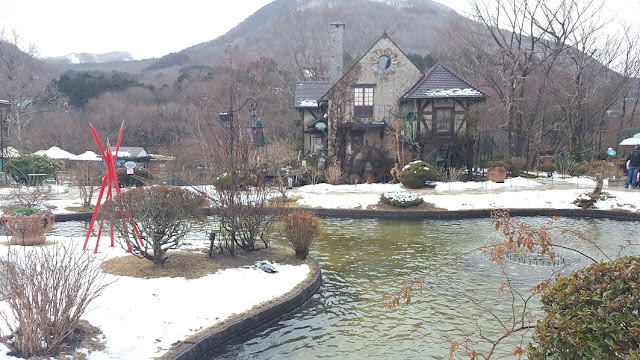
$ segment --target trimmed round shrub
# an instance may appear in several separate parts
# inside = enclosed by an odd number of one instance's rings
[[[419,205],[424,202],[423,198],[415,194],[410,193],[406,192],[389,192],[381,194],[381,201],[387,204],[392,205],[398,207],[406,208]]]
[[[413,161],[405,166],[402,170],[401,177],[402,184],[406,187],[414,189],[424,188],[426,181],[433,181],[437,180],[438,174],[435,167],[423,161]]]
[[[284,222],[285,232],[287,238],[295,251],[296,258],[301,259],[306,259],[309,253],[312,244],[320,232],[320,220],[312,212],[301,210],[297,210],[284,217],[283,222]]]
[[[116,174],[118,181],[119,186],[124,187],[139,187],[143,186],[150,185],[153,179],[153,175],[148,170],[140,168],[135,168],[133,174],[127,174],[127,168],[116,168]]]
[[[548,315],[536,325],[533,344],[529,344],[529,359],[640,359],[640,292],[640,257],[626,256],[611,262],[594,264],[557,281],[542,294],[543,309]]]
[[[237,171],[235,174],[235,180],[236,188],[241,188],[253,186],[257,185],[257,175],[253,173],[245,171]],[[233,181],[231,173],[224,173],[213,180],[212,184],[219,190],[231,190],[233,186]]]

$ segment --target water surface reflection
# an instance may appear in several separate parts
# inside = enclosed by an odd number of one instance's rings
[[[412,304],[387,311],[380,305],[383,292],[398,290],[406,280],[427,272],[441,264],[473,249],[496,236],[487,219],[451,221],[425,221],[324,219],[324,232],[311,254],[321,263],[324,282],[320,293],[316,295],[307,308],[283,320],[244,343],[227,346],[222,353],[208,354],[207,359],[359,359],[374,358],[397,359],[448,359],[448,345],[439,338],[461,339],[463,333],[476,332],[476,324],[482,324],[483,330],[488,335],[496,331],[496,324],[488,313],[473,305],[470,299],[476,299],[493,311],[508,314],[510,307],[510,297],[498,294],[498,285],[504,280],[500,268],[492,265],[480,254],[474,252],[461,258],[454,267],[449,267],[439,273],[438,279],[429,276],[425,290],[414,294]],[[588,219],[561,219],[562,225],[581,229],[587,235],[598,240],[598,244],[612,254],[623,240],[618,234],[632,234],[637,228],[638,223]],[[525,294],[531,286],[548,275],[549,267],[521,265],[514,262],[505,269],[514,277],[515,283]],[[526,221],[540,225],[546,222],[547,218],[531,218]],[[539,313],[539,304],[534,301],[532,310]],[[420,335],[414,345],[414,335]]]

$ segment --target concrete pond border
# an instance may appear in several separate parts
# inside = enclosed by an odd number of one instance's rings
[[[315,259],[309,258],[309,263],[311,267],[310,275],[305,281],[290,292],[275,300],[241,315],[231,319],[204,331],[182,342],[163,355],[160,359],[167,360],[196,360],[223,347],[233,341],[241,341],[249,338],[259,331],[268,327],[286,315],[302,309],[320,289],[322,281],[321,269],[319,263]],[[483,218],[489,218],[493,209],[456,210],[452,211],[443,210],[427,211],[403,209],[393,210],[330,209],[318,208],[304,208],[321,217],[364,218],[443,220],[453,220]],[[574,209],[509,209],[510,214],[515,217],[554,216],[577,218],[588,218],[607,219],[623,221],[640,221],[640,213],[621,211]],[[92,214],[60,214],[56,216],[56,221],[89,221]]]

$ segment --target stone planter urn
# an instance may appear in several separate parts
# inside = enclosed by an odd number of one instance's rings
[[[506,176],[507,171],[505,167],[497,166],[499,167],[492,167],[488,168],[487,173],[487,177],[489,181],[492,181],[498,183],[504,183]]]
[[[0,222],[12,236],[10,243],[12,245],[21,245],[30,246],[43,244],[46,239],[44,233],[50,229],[54,223],[54,216],[49,210],[40,215],[26,216],[11,216],[4,213],[0,218]]]

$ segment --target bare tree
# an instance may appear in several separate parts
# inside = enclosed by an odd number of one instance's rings
[[[543,145],[550,135],[567,129],[567,133],[558,136],[569,140],[566,145],[573,150],[586,133],[584,124],[593,124],[584,115],[594,110],[595,94],[601,95],[605,92],[604,85],[615,79],[607,67],[620,55],[606,50],[601,41],[604,21],[600,15],[603,5],[601,0],[564,0],[556,1],[546,0],[533,2],[522,0],[472,0],[472,6],[475,23],[459,21],[450,25],[443,37],[443,44],[452,44],[449,49],[444,48],[443,59],[452,61],[461,72],[473,79],[478,79],[493,91],[499,101],[502,124],[508,133],[508,156],[523,156],[523,149],[519,146],[526,140],[530,140],[536,145]],[[609,100],[601,103],[594,117],[598,118],[597,124],[601,124],[602,114],[625,93],[616,92]],[[558,92],[571,94],[571,115],[561,110],[562,102]],[[460,30],[466,35],[460,37]],[[568,78],[572,81],[562,81]]]
[[[27,146],[24,130],[32,119],[34,115],[34,106],[40,100],[39,95],[45,90],[46,82],[42,72],[42,62],[36,58],[37,51],[34,44],[24,48],[22,39],[15,31],[8,35],[3,28],[0,32],[0,98],[12,102],[5,120],[4,128],[0,128],[4,133],[5,141],[10,138],[15,140],[14,146],[20,150],[24,150]],[[6,141],[2,146],[7,146]]]
[[[101,162],[89,161],[84,161],[77,164],[71,169],[70,173],[72,177],[72,184],[76,186],[79,191],[82,203],[82,207],[87,208],[91,207],[94,192],[98,186],[100,186],[103,174]]]

